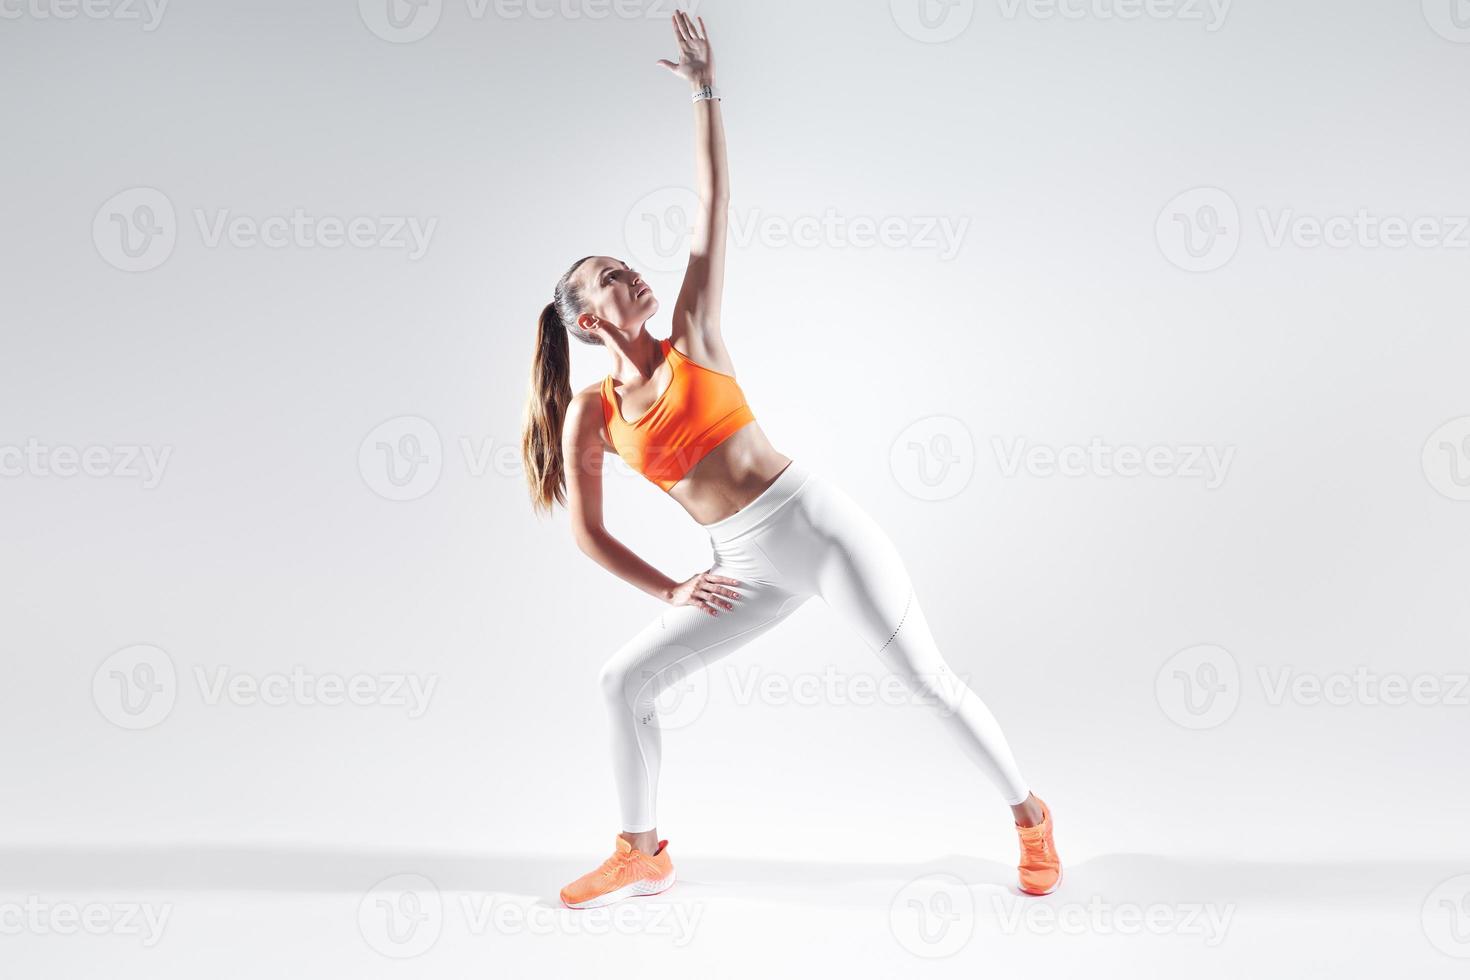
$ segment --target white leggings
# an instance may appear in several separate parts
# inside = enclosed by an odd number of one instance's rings
[[[618,649],[602,668],[600,682],[611,716],[613,764],[625,833],[653,830],[662,740],[654,701],[665,687],[725,656],[774,627],[814,595],[820,596],[901,679],[914,700],[931,706],[1009,805],[1023,802],[1030,793],[996,719],[976,694],[951,672],[933,638],[900,555],[882,529],[841,489],[794,461],[758,497],[734,515],[707,526],[716,560],[711,572],[740,580],[733,610],[722,608],[716,617],[696,606],[671,606]]]

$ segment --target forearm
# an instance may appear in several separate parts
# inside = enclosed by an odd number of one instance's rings
[[[711,98],[694,102],[695,118],[695,142],[696,192],[703,201],[728,200],[729,188],[725,136],[719,100]],[[698,91],[703,84],[715,85],[712,72],[692,79],[692,91]]]
[[[679,583],[653,567],[605,530],[578,535],[577,544],[582,551],[613,574],[648,594],[666,602],[672,600],[672,591]]]

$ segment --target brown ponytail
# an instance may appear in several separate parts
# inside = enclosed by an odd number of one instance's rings
[[[589,256],[577,261],[557,283],[553,299],[540,313],[530,378],[531,388],[527,401],[523,428],[522,455],[533,508],[550,514],[555,503],[566,504],[566,481],[561,442],[565,417],[571,400],[569,332],[585,343],[600,344],[600,340],[576,327],[576,319],[581,313],[581,290],[572,280],[573,274]]]

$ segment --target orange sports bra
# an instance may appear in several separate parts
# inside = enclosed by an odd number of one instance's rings
[[[659,341],[671,368],[671,381],[642,417],[630,423],[624,419],[614,397],[612,375],[605,377],[601,391],[605,422],[610,443],[624,461],[667,493],[697,462],[737,430],[755,418],[735,377],[692,362],[675,348],[668,338]]]

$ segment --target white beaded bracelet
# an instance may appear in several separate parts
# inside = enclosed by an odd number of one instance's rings
[[[718,89],[710,85],[706,84],[694,93],[691,101],[695,102],[707,99],[722,100],[721,95]]]

